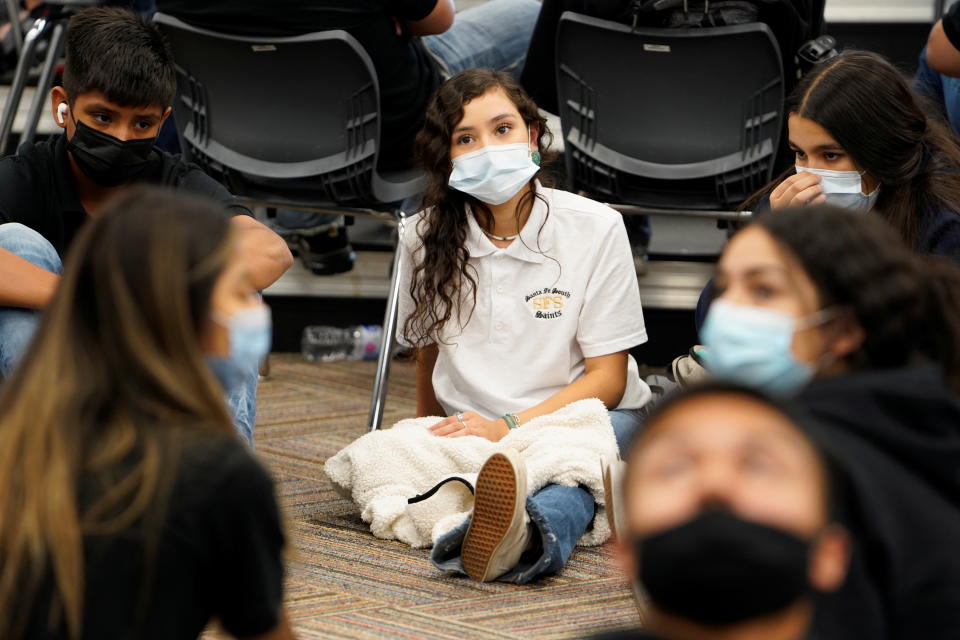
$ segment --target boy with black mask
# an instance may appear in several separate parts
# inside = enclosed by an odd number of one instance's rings
[[[65,134],[37,144],[24,144],[15,155],[0,159],[0,378],[5,377],[20,358],[35,332],[40,311],[47,305],[59,281],[62,259],[79,229],[111,197],[131,183],[146,182],[204,195],[219,202],[232,213],[236,240],[245,259],[251,283],[259,290],[271,285],[293,262],[285,241],[259,222],[221,186],[197,168],[153,146],[162,124],[170,114],[176,83],[172,51],[155,26],[123,10],[96,8],[83,11],[72,18],[68,29],[63,85],[51,89],[51,106],[55,120]],[[213,368],[222,376],[239,432],[248,440],[252,437],[257,372],[232,356]],[[231,356],[244,349],[234,321],[223,319],[239,337],[231,347]]]
[[[759,393],[736,386],[712,384],[686,390],[661,403],[631,447],[624,484],[623,507],[625,533],[620,545],[626,568],[648,598],[644,613],[645,631],[611,633],[604,639],[625,638],[668,640],[798,640],[809,637],[816,595],[836,591],[844,582],[849,556],[848,534],[830,519],[830,484],[825,460],[787,411]]]

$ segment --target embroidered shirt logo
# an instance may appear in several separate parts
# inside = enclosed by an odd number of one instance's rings
[[[559,317],[562,315],[565,304],[570,297],[570,292],[557,289],[553,287],[545,287],[545,288],[537,290],[525,296],[525,302],[529,304],[535,318],[550,319]]]

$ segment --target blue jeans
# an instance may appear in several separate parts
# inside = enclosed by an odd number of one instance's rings
[[[523,67],[531,38],[541,7],[537,0],[490,0],[482,5],[457,13],[452,27],[442,34],[427,36],[422,39],[425,46],[438,60],[445,75],[452,76],[464,70],[475,68],[489,68],[509,72],[518,78]]]
[[[550,484],[527,498],[526,508],[535,529],[533,546],[522,555],[517,565],[497,580],[524,584],[543,574],[555,573],[564,566],[576,544],[593,520],[595,512],[594,499],[590,492],[580,487],[573,487]],[[431,561],[438,569],[464,574],[461,558],[462,543],[471,519],[467,518],[464,522],[438,539],[431,552]],[[624,453],[622,441],[627,443],[641,424],[644,409],[610,411],[610,415],[618,445]]]
[[[916,73],[913,79],[913,87],[915,91],[936,103],[943,111],[952,129],[956,132],[960,132],[960,79],[940,74],[928,66],[926,55],[926,47],[921,52]]]
[[[40,315],[38,311],[19,308],[0,307],[0,378],[7,377],[24,353],[37,329]],[[0,247],[56,275],[62,273],[62,261],[56,250],[42,235],[30,228],[18,223],[0,224]],[[258,372],[254,371],[243,385],[229,394],[226,399],[237,430],[248,442],[252,442],[252,438],[256,409],[256,392]]]

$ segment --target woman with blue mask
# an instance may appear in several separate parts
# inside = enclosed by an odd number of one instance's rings
[[[548,186],[542,167],[552,159],[548,149],[551,135],[537,107],[509,75],[477,68],[454,76],[438,90],[416,142],[417,155],[429,178],[422,212],[408,221],[401,252],[403,264],[398,332],[401,341],[417,349],[417,415],[444,416],[430,430],[438,437],[478,436],[495,442],[531,421],[581,399],[598,398],[607,406],[618,444],[623,445],[640,422],[642,410],[651,396],[627,350],[647,340],[631,251],[621,216],[604,205]],[[520,461],[503,458],[480,472],[474,517],[436,542],[432,558],[436,566],[483,581],[502,580],[523,583],[561,569],[594,515],[594,499],[581,488],[550,485],[527,499]]]
[[[260,301],[227,214],[213,202],[142,187],[130,187],[82,229],[70,251],[61,282],[21,363],[0,390],[0,591],[0,613],[4,638],[92,638],[193,639],[216,617],[233,637],[292,638],[282,607],[284,537],[271,479],[236,431],[223,396],[226,389],[257,363],[269,346],[269,315]]]
[[[881,218],[820,205],[767,212],[732,237],[720,259],[716,280],[718,295],[701,330],[703,362],[715,377],[747,384],[781,396],[790,396],[826,428],[826,444],[835,450],[851,492],[851,526],[863,552],[862,581],[855,602],[847,602],[832,613],[838,618],[852,619],[881,621],[885,632],[814,634],[817,638],[850,637],[947,638],[956,636],[960,626],[960,560],[955,544],[960,531],[960,330],[960,270],[947,259],[912,253]]]
[[[938,116],[928,115],[921,98],[912,92],[903,76],[884,57],[870,52],[850,51],[821,64],[803,78],[786,101],[788,140],[795,157],[794,164],[741,205],[744,210],[762,211],[827,204],[881,217],[893,227],[907,246],[919,253],[945,256],[960,264],[960,148],[954,135]],[[715,294],[712,281],[706,286],[697,305],[696,322],[699,329]]]
[[[796,163],[743,206],[749,210],[778,209],[824,203],[883,216],[899,233],[905,242],[918,252],[945,255],[960,263],[960,148],[948,127],[937,117],[926,114],[921,98],[912,92],[903,76],[883,57],[870,52],[849,51],[818,66],[803,78],[786,102],[788,138]]]

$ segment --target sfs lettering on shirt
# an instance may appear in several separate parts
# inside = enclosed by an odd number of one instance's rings
[[[558,310],[564,308],[564,297],[559,295],[555,296],[542,296],[532,299],[532,307],[534,311],[551,310]]]

